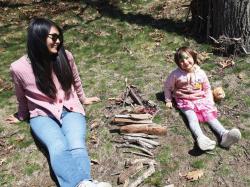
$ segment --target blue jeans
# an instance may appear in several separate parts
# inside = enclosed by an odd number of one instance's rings
[[[51,165],[54,172],[61,187],[75,187],[80,181],[85,180],[91,180],[90,167],[90,159],[89,159],[85,143],[86,126],[86,122],[85,118],[82,114],[68,111],[64,108],[61,118],[62,122],[61,123],[52,117],[46,116],[38,116],[30,119],[30,125],[33,132],[36,137],[45,145],[48,150],[50,158]]]

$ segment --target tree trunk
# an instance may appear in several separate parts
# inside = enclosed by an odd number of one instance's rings
[[[192,0],[191,5],[192,18],[193,28],[194,33],[203,39],[207,40],[210,38],[212,38],[214,42],[222,44],[222,47],[225,47],[225,52],[232,53],[250,53],[250,0]]]

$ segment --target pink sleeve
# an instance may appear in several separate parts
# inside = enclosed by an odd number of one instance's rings
[[[164,89],[165,101],[168,102],[172,101],[172,93],[175,87],[175,77],[173,71],[168,77],[165,82],[164,85]]]
[[[211,88],[210,83],[207,76],[205,72],[203,70],[204,81],[202,87],[202,88],[205,93],[205,97],[210,101],[213,103],[214,103],[213,95],[212,92]]]
[[[10,71],[15,88],[15,94],[17,99],[18,105],[18,116],[17,114],[18,119],[22,121],[28,119],[29,117],[29,112],[27,104],[27,100],[25,96],[25,93],[22,82],[21,81],[18,77],[15,71],[14,72],[12,65],[10,68]]]
[[[81,80],[79,75],[78,70],[73,57],[71,53],[68,51],[66,51],[67,56],[72,69],[73,76],[74,82],[74,88],[81,103],[83,103],[86,97],[84,92],[82,86]]]

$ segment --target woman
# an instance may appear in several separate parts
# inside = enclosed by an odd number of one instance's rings
[[[82,104],[91,104],[100,100],[98,97],[86,97],[84,93],[78,72],[72,54],[64,49],[63,44],[63,34],[61,28],[51,21],[43,18],[37,18],[32,20],[28,28],[27,54],[11,64],[10,70],[15,86],[15,92],[18,103],[18,113],[8,118],[9,123],[17,123],[24,120],[29,119],[30,126],[35,135],[45,146],[48,150],[52,168],[61,187],[80,187],[87,186],[91,187],[112,186],[108,183],[103,182],[99,183],[91,181],[90,166],[90,162],[86,148],[85,141],[86,128],[85,113]]]

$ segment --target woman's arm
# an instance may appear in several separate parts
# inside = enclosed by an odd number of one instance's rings
[[[67,51],[67,53],[70,63],[72,70],[74,82],[74,87],[78,96],[79,99],[82,104],[87,104],[85,105],[91,104],[95,102],[101,101],[100,100],[100,98],[96,97],[89,97],[89,98],[85,96],[85,94],[83,90],[81,80],[79,75],[78,70],[73,57],[71,53]]]
[[[21,81],[17,74],[14,70],[12,66],[11,65],[10,71],[14,85],[15,89],[15,94],[17,99],[18,105],[18,111],[17,115],[13,115],[13,117],[19,118],[17,119],[21,121],[28,119],[29,117],[29,112],[27,104],[27,100],[25,96],[25,93],[22,82]]]
[[[72,71],[74,83],[74,88],[81,103],[84,103],[84,101],[86,98],[85,94],[82,87],[82,83],[80,78],[78,70],[76,65],[75,62],[73,55],[68,51],[66,51],[67,56],[69,60],[69,61]]]

